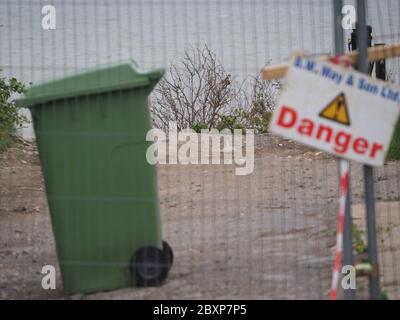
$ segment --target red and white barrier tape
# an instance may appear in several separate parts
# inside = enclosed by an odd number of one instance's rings
[[[346,56],[344,55],[339,55],[341,56],[336,56],[330,59],[330,60],[332,63],[340,65],[344,67],[349,68],[352,66],[351,60]]]
[[[350,164],[349,161],[340,158],[339,163],[340,185],[340,194],[338,216],[337,236],[335,258],[332,277],[332,282],[330,294],[330,298],[333,300],[337,300],[337,291],[339,279],[343,248],[343,236],[345,225],[345,210],[348,190],[349,176],[349,168]],[[337,56],[330,60],[335,64],[339,64],[345,67],[351,67],[351,63],[347,56]]]
[[[343,236],[345,224],[345,211],[347,195],[348,191],[349,171],[349,161],[341,159],[339,160],[340,182],[340,195],[338,217],[336,248],[334,265],[332,279],[332,284],[331,288],[330,297],[332,300],[336,300],[337,296],[337,290],[339,279],[340,269],[342,257],[343,245]]]

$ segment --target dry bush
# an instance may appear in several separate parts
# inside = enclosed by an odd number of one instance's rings
[[[239,91],[232,82],[232,77],[223,67],[217,59],[215,54],[206,46],[205,47],[187,50],[180,63],[171,65],[170,72],[161,81],[156,88],[152,98],[151,109],[153,122],[155,126],[164,129],[168,127],[169,121],[175,121],[179,130],[200,124],[205,127],[211,128],[216,125],[222,114],[228,112]]]
[[[275,108],[277,97],[281,89],[282,85],[279,80],[262,80],[261,72],[257,77],[251,77],[249,81],[250,90],[245,90],[245,109],[241,112],[242,118],[242,122],[246,127],[254,129],[257,132],[264,133],[268,131],[268,128],[272,114]]]
[[[232,130],[237,129],[251,128],[258,132],[266,132],[275,104],[276,97],[281,87],[281,83],[275,80],[265,81],[261,78],[261,73],[256,77],[250,77],[241,84],[237,83],[218,61],[215,54],[206,46],[205,47],[188,50],[178,64],[173,64],[168,74],[160,82],[154,91],[151,100],[151,109],[152,119],[155,126],[164,130],[168,129],[169,122],[173,121],[177,123],[177,129],[192,128],[198,132],[202,129],[216,128],[220,130],[227,128]]]

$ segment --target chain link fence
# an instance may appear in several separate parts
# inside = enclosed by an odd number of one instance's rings
[[[86,298],[221,299],[328,299],[335,247],[339,190],[337,158],[265,132],[255,134],[254,171],[248,175],[235,175],[236,164],[157,164],[159,202],[163,236],[174,250],[174,264],[166,282],[160,287],[120,290],[91,294]],[[233,86],[241,92],[240,99],[235,95],[231,102],[235,111],[254,106],[251,82],[266,64],[286,62],[297,49],[313,55],[334,54],[332,1],[260,0],[227,1],[141,0],[134,1],[76,0],[52,1],[56,18],[53,26],[46,17],[50,12],[41,10],[48,4],[42,1],[0,0],[0,61],[1,77],[14,77],[26,84],[47,81],[102,64],[118,62],[133,58],[143,70],[159,67],[166,68],[166,79],[171,79],[171,67],[180,67],[188,50],[207,47]],[[63,298],[63,294],[41,168],[31,123],[20,130],[24,140],[0,154],[0,298]],[[392,159],[374,172],[382,294],[391,299],[400,299],[400,251],[400,161]],[[373,42],[391,44],[400,43],[400,3],[395,0],[376,1],[370,0],[368,4],[368,23],[373,27]],[[352,163],[351,178],[354,247],[357,262],[364,262],[366,249],[364,196],[362,166]],[[54,265],[57,269],[57,290],[43,290],[41,284],[43,265]],[[394,59],[387,62],[388,77],[400,84],[400,60]],[[358,279],[357,298],[368,298],[366,277]],[[219,117],[232,116],[229,103]],[[157,107],[157,100],[153,94],[151,101],[152,107]],[[345,37],[349,39],[351,30],[345,30]],[[273,101],[280,87],[273,90]],[[88,232],[95,232],[94,227],[88,226]],[[350,1],[346,5],[356,5]]]

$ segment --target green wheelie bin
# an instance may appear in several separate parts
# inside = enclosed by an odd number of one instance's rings
[[[139,72],[134,60],[123,63],[102,66],[28,88],[18,104],[29,108],[32,116],[45,184],[59,264],[61,270],[64,290],[67,294],[96,292],[131,286],[159,285],[166,277],[172,264],[173,254],[168,244],[162,241],[155,168],[146,161],[146,151],[151,142],[146,142],[146,135],[151,126],[147,101],[150,92],[163,75],[163,70],[155,70],[147,73]]]

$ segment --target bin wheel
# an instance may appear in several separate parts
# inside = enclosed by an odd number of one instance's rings
[[[165,279],[168,273],[170,265],[167,256],[164,251],[156,247],[151,246],[147,246],[141,248],[137,250],[131,260],[130,267],[131,271],[134,276],[136,280],[136,286],[140,287],[151,286],[157,286],[161,284]]]
[[[162,242],[163,246],[163,251],[167,258],[170,265],[170,267],[173,263],[174,258],[173,251],[170,245],[165,241]]]

